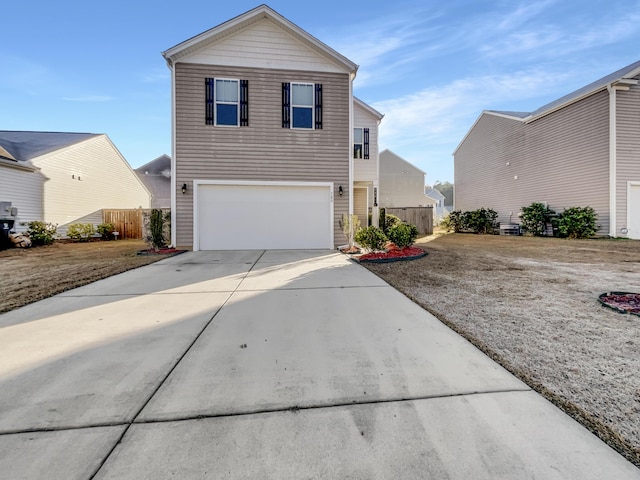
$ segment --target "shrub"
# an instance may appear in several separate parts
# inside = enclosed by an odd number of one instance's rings
[[[112,240],[116,237],[112,234],[115,230],[115,226],[111,223],[102,223],[96,226],[96,230],[99,235],[100,233],[102,240]]]
[[[455,210],[448,215],[441,221],[440,225],[448,231],[453,231],[457,233],[461,232],[464,226],[463,223],[463,215],[461,211]]]
[[[57,224],[53,224],[40,221],[32,221],[27,224],[27,234],[30,238],[33,245],[48,245],[53,243],[57,236]]]
[[[75,241],[88,241],[95,233],[95,229],[92,223],[87,223],[86,224],[80,223],[76,223],[68,226],[67,231],[67,236]]]
[[[358,244],[363,248],[371,250],[382,250],[387,239],[387,238],[382,229],[374,226],[370,226],[365,228],[362,228],[356,232],[355,239]]]
[[[387,235],[389,240],[395,244],[399,248],[404,248],[413,244],[417,237],[419,232],[416,226],[406,223],[398,223],[390,228]]]
[[[463,217],[464,230],[470,230],[475,233],[484,234],[493,234],[498,225],[497,224],[497,212],[491,209],[482,208],[472,211],[464,212]]]
[[[385,220],[384,224],[380,224],[380,229],[381,227],[386,236],[387,235],[390,229],[396,225],[401,224],[402,220],[398,217],[396,215],[390,214],[387,213],[385,216]]]
[[[555,212],[543,203],[535,202],[527,207],[522,207],[521,212],[522,212],[521,217],[522,227],[526,232],[535,236],[542,236],[545,234],[547,225],[550,221]]]
[[[554,228],[555,233],[557,230],[558,236],[572,238],[588,238],[594,236],[597,230],[596,223],[597,215],[592,207],[570,207],[553,219],[552,223]]]

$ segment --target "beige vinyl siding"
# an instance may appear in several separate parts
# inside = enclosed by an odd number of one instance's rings
[[[126,161],[105,135],[100,135],[31,160],[49,180],[44,184],[44,221],[62,225],[74,222],[101,209],[149,208],[150,204],[150,195]]]
[[[11,202],[13,207],[18,208],[18,214],[15,224],[15,231],[20,232],[26,231],[27,227],[20,224],[43,219],[43,184],[46,179],[39,171],[31,171],[0,165],[0,201],[7,202]]]
[[[327,57],[304,45],[282,28],[269,19],[263,19],[242,30],[179,60],[185,63],[236,66],[244,67],[278,69],[291,69],[339,73],[344,70],[340,67],[327,61]]]
[[[376,182],[378,178],[378,123],[377,119],[363,109],[354,102],[354,128],[369,128],[369,159],[354,159],[354,181]]]
[[[455,209],[465,211],[485,207],[498,211],[500,222],[518,222],[517,214],[521,208],[535,202],[547,202],[551,208],[559,212],[571,206],[592,206],[598,214],[599,234],[606,235],[608,231],[609,213],[609,114],[608,93],[603,91],[527,124],[488,113],[484,113],[455,153]]]
[[[342,184],[344,196],[335,195],[335,231],[336,245],[345,243],[339,224],[342,213],[348,213],[349,199],[349,165],[351,149],[349,142],[349,75],[345,74],[221,67],[178,63],[175,67],[176,113],[176,207],[177,211],[176,242],[179,246],[193,246],[193,180],[244,180],[333,182],[335,193]],[[249,127],[229,127],[205,125],[204,82],[208,76],[249,80]],[[323,84],[323,130],[282,129],[282,83],[296,81]],[[179,189],[183,183],[189,184],[189,191],[184,196]]]
[[[380,155],[380,174],[379,201],[380,207],[416,207],[434,204],[434,200],[424,194],[425,188],[425,175],[423,171],[388,150],[384,150]]]
[[[623,236],[619,229],[627,226],[627,211],[629,207],[627,203],[628,181],[640,182],[640,87],[633,87],[628,91],[617,91],[617,165],[616,200],[617,204],[616,235]],[[636,212],[640,210],[638,205]]]

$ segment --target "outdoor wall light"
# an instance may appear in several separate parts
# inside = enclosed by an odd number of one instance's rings
[[[183,183],[182,188],[181,187],[182,194],[186,194],[187,191],[187,187],[188,188],[186,183]]]
[[[343,189],[342,185],[340,185],[338,190],[339,196],[342,196],[343,194]]]

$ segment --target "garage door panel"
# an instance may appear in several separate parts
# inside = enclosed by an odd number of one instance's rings
[[[234,249],[281,249],[332,248],[330,187],[326,186],[237,185],[206,185],[198,185],[198,228],[199,250]]]

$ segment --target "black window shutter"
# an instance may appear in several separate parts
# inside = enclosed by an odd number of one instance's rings
[[[214,125],[214,78],[205,78],[205,123],[208,125]]]
[[[248,102],[249,98],[248,87],[248,80],[240,80],[240,126],[249,126],[249,113]]]
[[[282,128],[290,128],[290,83],[282,83]]]
[[[322,84],[315,84],[315,129],[323,129],[322,112]]]
[[[363,131],[363,158],[365,159],[369,159],[369,128],[364,128]]]

